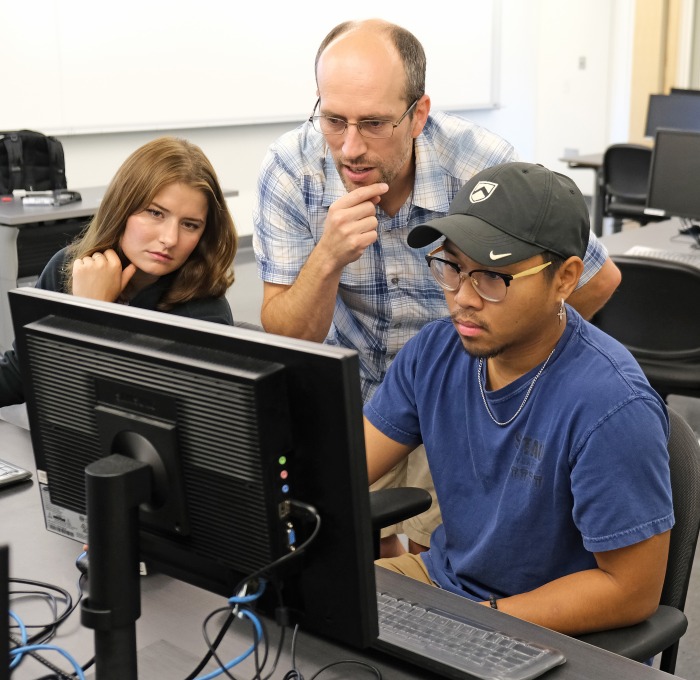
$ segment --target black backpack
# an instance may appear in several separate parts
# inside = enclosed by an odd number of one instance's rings
[[[19,131],[0,132],[0,194],[11,194],[16,188],[32,191],[67,189],[64,154],[61,142],[54,137],[30,130]]]

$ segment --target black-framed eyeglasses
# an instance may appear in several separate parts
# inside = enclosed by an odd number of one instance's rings
[[[515,279],[533,275],[540,272],[550,265],[551,261],[536,266],[515,274],[509,274],[483,269],[475,269],[465,273],[457,263],[433,256],[437,253],[443,251],[444,246],[440,246],[425,256],[426,261],[434,278],[441,287],[452,292],[457,292],[464,280],[469,279],[475,291],[484,299],[491,302],[499,302],[505,299],[510,283]]]
[[[384,119],[372,119],[362,120],[352,123],[340,117],[321,115],[315,115],[315,112],[318,107],[320,102],[320,97],[314,107],[312,114],[308,119],[312,124],[315,130],[325,135],[343,135],[349,125],[355,125],[362,136],[366,138],[373,138],[375,139],[392,137],[394,129],[400,125],[404,119],[416,105],[420,99],[416,99],[406,110],[396,122]]]

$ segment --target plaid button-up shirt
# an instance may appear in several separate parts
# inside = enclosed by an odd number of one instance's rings
[[[429,272],[423,257],[433,246],[415,250],[406,244],[407,235],[413,227],[447,214],[450,202],[459,189],[476,173],[487,167],[518,159],[513,147],[500,137],[458,116],[436,113],[431,115],[415,143],[416,172],[413,193],[394,217],[390,217],[377,207],[378,239],[357,261],[346,266],[341,277],[332,324],[326,339],[327,343],[357,350],[359,354],[363,399],[367,401],[381,382],[393,358],[406,341],[428,322],[447,315],[447,309],[443,293]],[[307,122],[275,141],[266,155],[258,182],[258,192],[254,214],[254,245],[259,274],[263,281],[286,285],[293,284],[311,252],[319,241],[330,205],[347,193],[322,136]],[[590,279],[601,267],[608,254],[592,233],[580,286]]]

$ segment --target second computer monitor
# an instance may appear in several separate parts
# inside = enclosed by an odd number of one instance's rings
[[[647,199],[647,211],[672,217],[678,217],[700,222],[700,192],[697,185],[700,174],[700,132],[684,130],[659,129],[656,134],[651,166]]]
[[[670,95],[654,94],[650,95],[647,113],[645,136],[653,138],[658,128],[667,128],[700,131],[700,99],[697,95],[685,93],[680,95],[675,93]]]

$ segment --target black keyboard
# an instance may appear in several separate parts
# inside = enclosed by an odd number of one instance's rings
[[[536,677],[565,661],[564,655],[559,651],[509,636],[457,617],[449,613],[396,598],[389,594],[377,592],[377,599],[379,622],[379,640],[408,653],[407,658],[413,655],[432,660],[426,666],[455,678],[473,676],[487,680],[525,680]]]
[[[0,488],[26,480],[31,477],[31,472],[6,461],[0,459]]]

